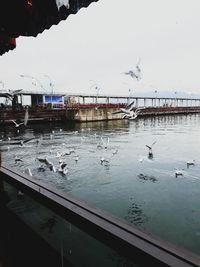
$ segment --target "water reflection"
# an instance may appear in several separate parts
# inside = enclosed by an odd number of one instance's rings
[[[38,125],[29,126],[26,130],[18,135],[10,128],[0,129],[1,142],[0,147],[3,152],[3,162],[23,172],[26,168],[30,168],[34,178],[41,180],[57,188],[90,202],[123,218],[134,224],[139,225],[168,240],[199,253],[200,241],[195,233],[199,231],[199,223],[195,220],[188,219],[195,216],[191,209],[199,209],[200,203],[199,193],[200,189],[200,170],[199,153],[200,141],[199,137],[200,127],[200,114],[188,115],[148,117],[141,117],[134,121],[118,120],[114,121],[86,123]],[[64,177],[58,171],[54,172],[45,166],[41,166],[37,158],[47,158],[58,170],[60,166],[59,160],[65,162],[69,171]],[[152,144],[156,142],[152,152],[153,158],[149,156],[146,145]],[[183,176],[175,179],[175,169],[181,170],[186,169]],[[15,145],[17,141],[32,139],[23,146]],[[187,169],[187,162],[195,159],[195,164]],[[102,140],[109,140],[107,148],[103,145]],[[107,159],[107,164],[101,164],[101,158]],[[37,142],[42,136],[42,142],[38,149]],[[130,199],[134,194],[134,200],[130,206]],[[23,160],[15,162],[16,156]],[[182,228],[178,227],[181,217]],[[66,153],[73,149],[76,153]],[[76,163],[75,156],[80,157]],[[57,157],[58,153],[64,155],[64,156]],[[183,237],[187,235],[187,243]]]
[[[139,179],[145,182],[146,181],[150,181],[154,183],[158,181],[156,177],[151,175],[150,176],[146,174],[140,173],[138,176]]]

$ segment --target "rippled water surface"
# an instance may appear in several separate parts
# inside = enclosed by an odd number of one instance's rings
[[[57,125],[37,125],[29,126],[18,133],[12,128],[0,128],[1,149],[3,153],[3,162],[23,172],[29,167],[35,179],[44,181],[60,189],[110,212],[146,230],[174,243],[200,254],[200,177],[200,115],[170,116],[146,118],[140,118],[134,121],[116,121],[92,123]],[[42,159],[47,158],[59,170],[59,158],[57,153],[67,153],[71,150],[72,154],[63,156],[61,160],[67,163],[68,172],[65,176],[57,171],[56,173],[45,167],[43,171],[39,168],[41,164],[36,158]],[[146,146],[155,143],[152,147],[153,158],[148,157],[148,150]],[[20,140],[25,140],[35,138],[21,146],[16,143]],[[195,160],[195,165],[187,167],[187,161]],[[182,176],[175,176],[175,169],[181,170]],[[22,161],[15,162],[15,156],[19,157]],[[102,157],[107,161],[101,162]],[[79,157],[78,161],[75,160],[77,155]]]

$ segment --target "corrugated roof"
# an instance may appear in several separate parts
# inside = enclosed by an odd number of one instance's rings
[[[86,7],[93,2],[97,2],[99,0],[14,0],[10,1],[6,0],[2,0],[0,7],[0,55],[10,50],[15,48],[15,38],[22,36],[36,36],[40,33],[54,25],[58,24],[61,20],[65,20],[70,14],[76,14],[81,7]]]

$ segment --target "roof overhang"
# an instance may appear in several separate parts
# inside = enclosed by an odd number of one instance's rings
[[[10,1],[6,0],[2,0],[0,6],[0,55],[16,47],[16,42],[15,38],[22,36],[36,36],[40,33],[54,25],[58,24],[61,20],[65,20],[69,15],[77,13],[79,9],[83,7],[87,7],[90,3],[99,1],[97,0],[14,0]]]

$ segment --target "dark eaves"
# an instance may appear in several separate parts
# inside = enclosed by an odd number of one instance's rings
[[[16,38],[20,36],[31,36],[36,37],[40,33],[42,33],[45,29],[49,29],[53,25],[57,25],[61,20],[65,20],[70,14],[76,14],[80,8],[84,7],[88,7],[92,2],[96,2],[99,0],[77,0],[61,1],[69,4],[63,5],[58,8],[58,0],[1,0],[0,7],[0,56],[6,52],[15,48],[16,46]]]

